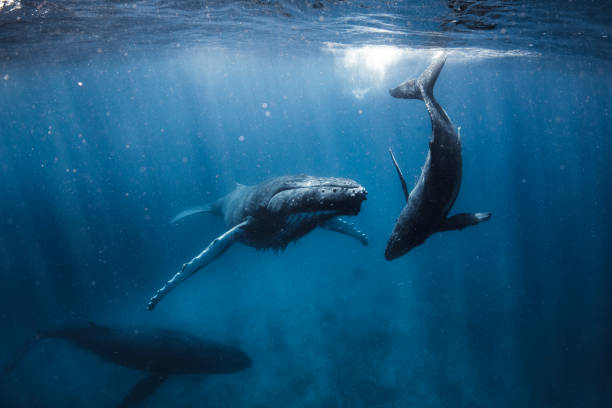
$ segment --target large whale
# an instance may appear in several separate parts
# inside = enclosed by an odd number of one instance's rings
[[[297,175],[277,177],[253,186],[239,185],[230,193],[211,204],[189,209],[178,214],[171,222],[176,222],[191,215],[203,212],[209,212],[223,217],[228,230],[213,241],[204,251],[187,263],[149,300],[148,309],[152,310],[161,299],[180,283],[216,259],[236,241],[260,249],[282,250],[290,243],[300,238],[319,227],[345,234],[356,239],[364,245],[368,244],[367,236],[352,225],[338,217],[344,215],[357,215],[367,194],[365,188],[353,180],[344,178],[329,178]]]
[[[250,367],[252,363],[248,355],[236,348],[202,339],[189,333],[164,329],[147,327],[107,327],[90,323],[89,326],[44,330],[40,330],[37,340],[26,347],[13,366],[41,339],[52,338],[64,339],[99,356],[105,360],[127,367],[148,372],[130,391],[119,404],[120,407],[134,406],[150,395],[171,375],[198,374],[223,374],[237,372]]]
[[[397,220],[387,244],[385,256],[388,261],[398,258],[424,242],[429,236],[437,232],[461,229],[490,219],[492,213],[486,212],[457,214],[450,217],[448,215],[458,195],[462,176],[462,160],[460,136],[447,114],[434,97],[433,88],[446,60],[446,52],[436,57],[426,70],[415,80],[410,80],[389,91],[392,97],[406,99],[418,99],[424,102],[431,118],[432,130],[428,154],[420,176],[412,191],[408,192],[406,183],[400,168],[391,150],[390,153],[404,192],[406,203]]]

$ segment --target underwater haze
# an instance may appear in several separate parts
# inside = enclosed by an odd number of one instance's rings
[[[172,376],[139,406],[169,407],[612,407],[612,122],[612,48],[609,37],[612,8],[607,1],[265,1],[50,1],[0,0],[0,368],[11,364],[40,329],[66,327],[92,322],[113,326],[149,326],[183,331],[245,351],[253,366],[233,374]],[[199,214],[174,225],[169,222],[181,210],[212,202],[241,184],[254,185],[272,177],[296,174],[353,178],[369,191],[358,216],[346,218],[369,236],[368,247],[346,236],[319,228],[276,254],[239,244],[170,293],[152,312],[146,304],[158,288],[228,228],[215,214]],[[449,54],[433,93],[462,135],[463,181],[451,213],[492,211],[490,221],[462,230],[436,234],[404,256],[391,262],[384,259],[385,244],[406,201],[387,149],[392,148],[411,190],[427,157],[432,124],[423,101],[394,99],[387,90],[419,75],[442,49]],[[144,372],[111,363],[59,339],[41,340],[0,378],[0,407],[113,407],[127,394]]]

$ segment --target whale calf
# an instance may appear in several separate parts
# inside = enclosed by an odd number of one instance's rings
[[[183,281],[219,257],[236,241],[260,249],[282,250],[290,243],[304,236],[318,227],[324,228],[350,236],[364,245],[368,245],[368,237],[351,224],[338,217],[345,215],[357,215],[367,194],[366,189],[353,180],[345,178],[332,178],[298,175],[273,178],[253,186],[239,185],[230,193],[211,204],[192,208],[179,213],[171,222],[175,222],[198,213],[207,212],[222,216],[228,230],[210,243],[204,251],[183,266],[182,270],[175,274],[149,301],[147,309],[152,310],[162,298]]]
[[[432,125],[432,133],[429,145],[429,151],[419,179],[413,189],[409,193],[401,170],[391,150],[390,153],[404,192],[406,203],[396,222],[386,247],[385,258],[391,260],[398,258],[424,242],[429,236],[437,232],[461,229],[491,219],[491,213],[487,212],[457,214],[450,217],[448,215],[458,195],[462,176],[462,160],[460,136],[447,114],[434,97],[433,90],[436,80],[446,61],[446,52],[436,57],[425,71],[415,80],[410,80],[389,91],[392,97],[404,99],[418,99],[424,102],[430,116]]]
[[[248,355],[237,348],[205,340],[188,333],[165,329],[146,327],[108,327],[90,323],[89,326],[44,330],[39,330],[37,340],[28,346],[19,359],[23,358],[29,349],[40,339],[49,338],[63,339],[93,353],[110,362],[150,373],[138,382],[123,399],[118,406],[122,407],[135,406],[151,394],[171,375],[198,374],[223,374],[237,372],[251,367],[252,363]]]

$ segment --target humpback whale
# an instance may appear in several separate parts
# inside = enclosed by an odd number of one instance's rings
[[[106,327],[91,323],[87,326],[45,330],[39,330],[37,339],[25,349],[19,360],[42,338],[55,338],[67,340],[76,345],[93,353],[110,362],[150,373],[138,381],[118,405],[122,407],[135,406],[151,394],[171,375],[198,374],[223,374],[237,372],[251,367],[252,363],[248,355],[236,348],[208,341],[187,333],[165,329],[146,327]]]
[[[486,212],[457,214],[450,217],[448,215],[458,195],[462,174],[462,159],[459,129],[456,130],[447,114],[434,97],[433,92],[434,85],[446,61],[446,52],[436,57],[425,71],[415,80],[410,80],[389,91],[392,97],[404,99],[418,99],[424,102],[430,116],[432,125],[432,133],[429,145],[429,151],[419,179],[410,193],[401,170],[391,150],[389,151],[404,192],[406,203],[396,222],[385,251],[385,259],[390,260],[398,258],[424,242],[431,235],[437,232],[462,229],[490,219],[492,213]]]
[[[357,215],[367,194],[365,188],[351,179],[316,177],[305,175],[275,177],[256,185],[248,186],[238,184],[233,191],[211,204],[192,208],[179,213],[171,222],[173,223],[197,213],[207,212],[222,216],[226,225],[229,229],[211,242],[207,248],[182,267],[149,301],[147,309],[152,310],[161,299],[180,283],[219,257],[236,241],[258,249],[282,250],[290,243],[304,236],[316,228],[320,227],[348,235],[364,245],[368,245],[368,238],[352,224],[338,217],[344,215]]]

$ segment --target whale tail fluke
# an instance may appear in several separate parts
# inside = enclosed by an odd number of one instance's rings
[[[417,84],[417,80],[408,80],[397,87],[389,90],[390,95],[396,98],[405,99],[416,99],[423,100],[421,92]]]
[[[38,334],[24,342],[18,350],[6,363],[0,370],[0,379],[2,379],[9,376],[17,366],[26,356],[35,345],[41,340],[42,336]]]
[[[431,64],[428,67],[416,80],[408,80],[397,87],[389,90],[390,95],[396,98],[405,99],[415,99],[424,100],[424,95],[433,96],[433,89],[440,72],[445,64],[447,53],[443,52],[435,57]]]

